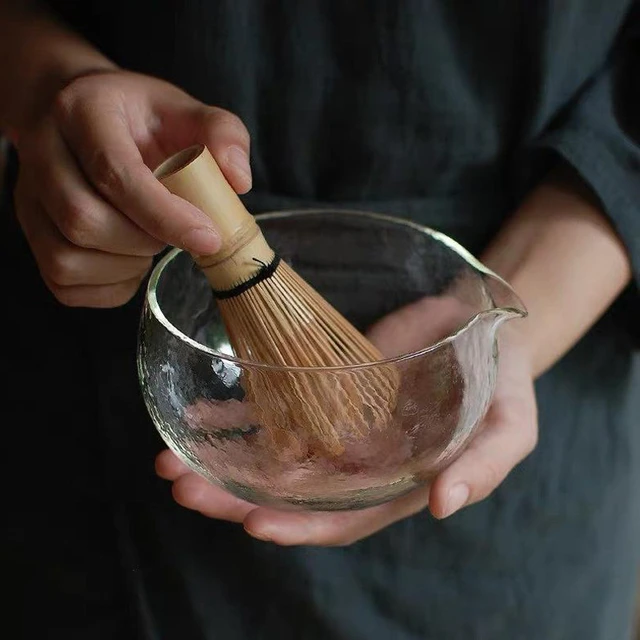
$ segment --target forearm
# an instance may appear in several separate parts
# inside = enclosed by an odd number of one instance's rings
[[[47,14],[34,2],[23,0],[0,0],[0,97],[0,130],[11,137],[15,136],[44,108],[55,92],[74,77],[93,70],[114,68],[114,64],[83,39]]]
[[[508,281],[522,298],[529,311],[529,317],[521,322],[519,330],[531,356],[533,375],[537,377],[552,365],[580,339],[605,311],[631,280],[631,264],[623,244],[586,188],[574,176],[558,175],[535,190],[501,231],[482,257],[484,263]]]

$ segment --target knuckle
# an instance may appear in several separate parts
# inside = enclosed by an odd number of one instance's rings
[[[94,75],[88,75],[73,79],[58,91],[53,98],[52,109],[54,117],[65,118],[75,113],[76,106],[92,96],[93,88],[97,86],[104,87],[104,80],[101,79],[98,86]]]
[[[54,285],[61,287],[66,287],[74,285],[77,267],[77,262],[73,251],[62,249],[58,249],[45,257],[43,266],[47,277]]]
[[[64,120],[70,117],[74,113],[75,107],[78,97],[78,81],[73,81],[57,92],[53,99],[52,107],[53,117],[56,119]]]
[[[171,486],[171,494],[176,503],[187,508],[191,508],[194,502],[192,493],[188,489],[182,477],[174,481]]]
[[[113,194],[120,193],[127,190],[131,183],[131,177],[130,172],[127,167],[115,161],[108,152],[103,149],[96,149],[89,161],[88,171],[92,178],[92,180],[99,191],[109,194]]]
[[[60,213],[58,217],[58,226],[61,233],[72,243],[77,246],[84,248],[96,248],[98,245],[98,240],[100,233],[96,217],[87,203],[83,203],[81,199],[72,196],[63,198]]]
[[[226,129],[234,132],[239,135],[248,143],[250,139],[250,135],[248,130],[241,118],[232,112],[219,108],[212,108],[214,109],[208,113],[208,123],[209,125],[218,129]]]
[[[52,106],[53,114],[56,119],[65,119],[70,116],[73,110],[73,106],[75,99],[74,93],[69,86],[67,86],[58,92],[54,97]]]

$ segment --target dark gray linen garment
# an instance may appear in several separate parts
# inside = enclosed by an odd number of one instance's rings
[[[6,544],[3,570],[10,591],[6,625],[24,638],[202,640],[628,640],[640,549],[640,316],[635,283],[583,340],[537,383],[540,412],[540,446],[490,498],[440,523],[422,512],[348,548],[281,548],[250,539],[238,525],[208,520],[173,503],[168,485],[154,477],[153,457],[162,448],[138,393],[134,356],[141,295],[123,308],[105,311],[63,308],[46,292],[18,228],[7,189],[1,219],[5,338],[3,344]],[[555,162],[571,164],[594,190],[629,248],[637,277],[640,272],[640,7],[628,0],[496,1],[453,0],[353,1],[146,0],[106,2],[51,0],[51,8],[122,66],[167,78],[206,102],[232,110],[244,120],[252,136],[254,188],[245,201],[256,212],[285,207],[344,206],[396,214],[438,228],[478,254],[523,197]],[[16,159],[12,159],[9,181],[15,180]]]

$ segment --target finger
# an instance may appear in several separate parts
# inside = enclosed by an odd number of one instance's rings
[[[220,488],[213,485],[194,473],[189,473],[181,476],[173,483],[172,492],[175,501],[182,506],[201,513],[207,517],[241,523],[249,513],[258,507],[239,499]]]
[[[62,304],[69,307],[82,307],[106,309],[119,307],[126,304],[134,297],[140,286],[144,276],[114,284],[89,286],[85,285],[75,286],[59,286],[43,277],[46,284],[57,300]]]
[[[250,153],[250,136],[242,120],[230,112],[211,106],[200,111],[200,120],[201,140],[208,148],[216,160],[227,180],[236,191],[241,194],[250,191],[252,184],[252,176],[249,157]]]
[[[214,157],[225,177],[238,194],[246,193],[252,187],[252,176],[249,158],[250,154],[250,135],[242,120],[235,115],[223,109],[203,105],[190,100],[189,106],[185,108],[184,103],[177,104],[170,100],[158,107],[160,118],[164,125],[162,130],[156,135],[163,140],[162,147],[176,151],[200,143],[205,144]]]
[[[153,256],[164,248],[164,243],[151,236],[107,202],[89,185],[63,140],[59,136],[53,127],[49,127],[44,143],[51,147],[46,157],[56,159],[40,165],[38,173],[43,198],[41,203],[62,235],[75,245],[85,248],[96,249],[110,253],[139,256]]]
[[[65,100],[64,91],[58,104],[59,120],[65,140],[79,160],[82,169],[94,188],[111,204],[157,240],[182,248],[195,254],[204,255],[215,253],[219,248],[220,240],[210,219],[202,212],[184,200],[170,193],[155,177],[150,168],[145,165],[128,125],[126,116],[120,104],[114,103],[99,104],[82,102],[75,104],[73,100]]]
[[[496,487],[503,482],[512,469],[534,450],[536,445],[537,429],[535,410],[528,401],[514,399],[506,409],[498,404],[494,405],[488,415],[484,429],[479,433],[459,459],[443,472],[433,483],[430,493],[430,509],[434,516],[440,518],[448,517],[463,507],[484,499],[491,494]]]
[[[371,535],[397,521],[415,514],[426,506],[428,498],[428,488],[416,490],[407,495],[386,504],[359,511],[324,512],[289,512],[263,508],[250,511],[244,522],[244,528],[252,536],[262,540],[268,540],[283,546],[301,545],[324,546],[341,546],[348,545]]]
[[[81,285],[111,285],[134,280],[140,281],[152,265],[152,258],[139,256],[117,255],[90,249],[80,248],[68,241],[57,229],[38,204],[32,204],[26,213],[21,214],[20,219],[25,235],[28,240],[43,278],[57,288],[62,287],[66,288]]]
[[[155,462],[155,471],[162,479],[173,481],[188,473],[192,473],[191,469],[185,464],[170,450],[166,449],[157,455]]]

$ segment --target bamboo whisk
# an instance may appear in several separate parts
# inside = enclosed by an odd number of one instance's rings
[[[156,169],[155,175],[170,191],[198,207],[214,221],[222,239],[221,249],[214,256],[193,256],[211,285],[235,355],[243,360],[282,367],[336,367],[374,362],[383,358],[378,350],[284,261],[270,247],[252,216],[228,183],[206,147],[197,145],[170,157]],[[245,368],[244,388],[260,426],[277,442],[285,446],[310,441],[337,456],[343,451],[345,439],[363,438],[373,429],[385,428],[394,409],[399,380],[397,370],[391,365],[321,372],[285,369]]]

